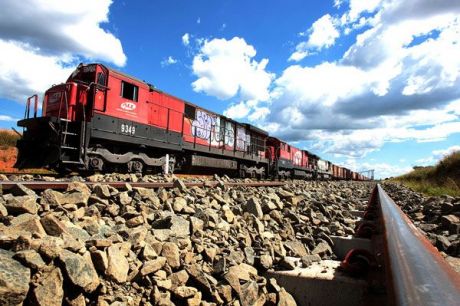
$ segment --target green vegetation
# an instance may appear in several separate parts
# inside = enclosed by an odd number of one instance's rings
[[[460,150],[445,157],[434,166],[422,167],[414,167],[414,170],[407,174],[391,179],[394,181],[401,183],[414,190],[428,195],[437,196],[443,195],[460,196]]]
[[[16,145],[17,140],[19,139],[19,135],[12,131],[6,130],[0,130],[0,149],[6,149],[9,147],[15,147]]]

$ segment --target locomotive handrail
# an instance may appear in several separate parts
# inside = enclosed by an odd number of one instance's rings
[[[37,116],[38,102],[38,96],[39,95],[35,94],[29,97],[28,97],[26,105],[25,113],[24,117],[25,119],[29,119],[30,115],[30,103],[32,98],[34,98],[34,118],[38,117]]]
[[[384,242],[386,246],[386,254],[385,259],[387,268],[391,274],[391,292],[396,305],[458,305],[460,300],[460,275],[444,260],[439,252],[417,228],[386,193],[381,186],[377,185],[375,191],[379,195],[371,197],[371,202],[379,201],[382,218],[382,222],[384,229]]]

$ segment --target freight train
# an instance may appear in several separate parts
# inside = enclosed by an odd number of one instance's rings
[[[202,170],[232,174],[241,177],[367,180],[364,176],[329,162],[308,151],[297,148],[250,124],[238,122],[161,91],[150,84],[100,64],[80,64],[64,83],[52,86],[45,92],[42,105],[42,116],[37,116],[38,106],[38,96],[34,95],[27,100],[25,118],[17,123],[23,130],[23,137],[17,142],[18,154],[16,168],[31,168],[46,167],[60,171],[73,170],[106,172],[119,171],[135,173],[161,171],[168,172]]]

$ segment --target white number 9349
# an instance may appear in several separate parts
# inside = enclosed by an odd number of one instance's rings
[[[121,133],[130,135],[134,135],[135,133],[135,126],[127,124],[121,124]]]

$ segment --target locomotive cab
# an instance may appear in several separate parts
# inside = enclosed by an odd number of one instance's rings
[[[84,65],[80,64],[65,83],[53,86],[45,92],[43,103],[43,117],[53,117],[66,119],[72,121],[87,121],[91,117],[92,111],[95,106],[102,110],[104,106],[104,93],[106,89],[107,72],[105,67],[96,64]]]
[[[86,65],[80,64],[64,83],[52,86],[44,93],[42,108],[42,117],[37,116],[37,95],[33,96],[35,100],[32,118],[30,114],[32,97],[27,100],[25,119],[18,121],[18,126],[23,127],[23,137],[17,142],[18,156],[15,168],[38,168],[42,167],[57,168],[68,166],[84,166],[83,154],[87,123],[91,120],[94,109],[103,109],[105,105],[105,94],[107,89],[106,85],[108,72],[104,66],[96,64],[90,64]]]

